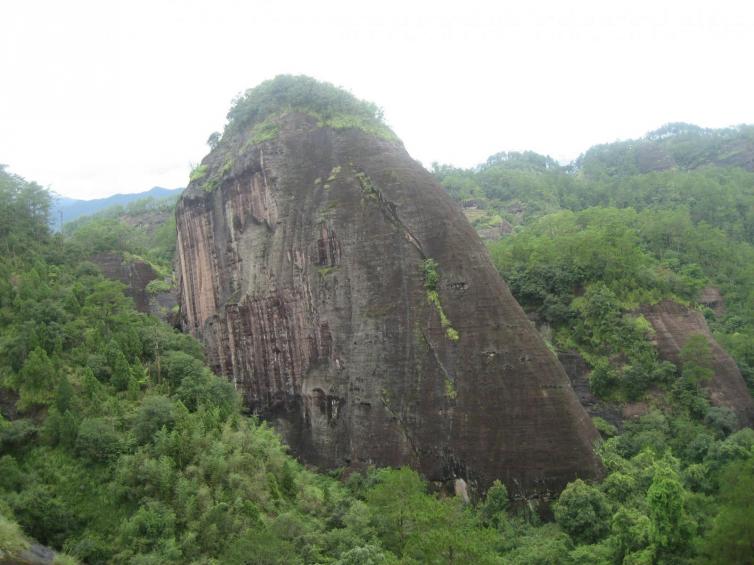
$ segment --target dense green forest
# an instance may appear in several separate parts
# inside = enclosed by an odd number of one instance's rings
[[[724,130],[706,130],[685,124],[671,124],[649,134],[645,139],[593,147],[569,167],[560,167],[553,159],[532,153],[503,153],[491,157],[482,165],[471,170],[435,165],[434,173],[452,196],[465,205],[468,217],[479,230],[503,224],[511,234],[488,243],[493,260],[521,305],[552,327],[554,345],[560,350],[577,349],[598,371],[592,374],[600,394],[620,398],[638,398],[652,385],[671,378],[673,370],[658,362],[646,338],[646,320],[632,314],[640,306],[668,298],[703,310],[715,335],[736,360],[751,390],[754,391],[754,171],[754,127],[746,126]],[[711,286],[720,289],[728,309],[720,318],[697,302],[701,289]],[[610,367],[609,357],[624,349],[630,361],[621,368]]]
[[[146,231],[141,223],[121,220],[164,205],[146,202],[77,222],[59,235],[49,231],[49,194],[36,184],[0,170],[0,564],[35,541],[60,551],[59,563],[336,563],[341,564],[442,563],[581,564],[752,563],[754,536],[754,429],[738,429],[731,411],[711,406],[702,386],[710,371],[706,344],[692,340],[683,351],[683,370],[659,358],[651,344],[646,320],[635,313],[637,306],[669,297],[696,308],[701,288],[719,286],[728,306],[724,316],[704,311],[717,339],[733,354],[751,386],[754,374],[754,175],[740,166],[750,129],[710,132],[677,125],[660,130],[639,142],[594,148],[568,168],[535,154],[499,154],[471,171],[436,165],[435,173],[449,192],[466,206],[478,228],[509,223],[512,233],[489,244],[492,257],[522,305],[535,314],[555,350],[577,350],[590,363],[592,392],[614,403],[654,397],[651,411],[621,428],[599,421],[603,441],[596,447],[606,467],[606,478],[595,485],[576,480],[553,503],[551,520],[536,501],[512,500],[500,482],[470,504],[437,491],[409,468],[315,473],[289,456],[276,433],[266,424],[244,414],[234,388],[205,367],[200,344],[154,318],[136,311],[119,283],[105,279],[90,260],[92,251],[130,252],[168,269],[174,250],[174,225]],[[358,109],[368,119],[377,118],[374,108]]]

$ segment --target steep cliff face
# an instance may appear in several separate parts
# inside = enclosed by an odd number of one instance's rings
[[[738,367],[733,359],[716,341],[711,333],[704,317],[701,313],[669,300],[665,300],[655,305],[642,307],[642,313],[651,323],[656,333],[655,337],[656,345],[662,357],[680,366],[681,362],[680,355],[681,350],[692,336],[700,335],[705,337],[710,346],[712,354],[714,375],[706,385],[712,404],[729,408],[736,413],[742,426],[754,426],[754,403]]]
[[[249,408],[275,422],[297,454],[317,466],[412,465],[434,481],[461,477],[487,484],[499,477],[517,494],[548,494],[576,477],[592,478],[601,472],[591,446],[597,435],[563,371],[492,266],[486,250],[456,204],[400,144],[354,129],[333,129],[302,113],[287,113],[276,122],[276,138],[258,143],[241,134],[226,140],[203,161],[203,179],[192,181],[177,207],[180,296],[184,327],[204,342],[210,363],[240,389]]]

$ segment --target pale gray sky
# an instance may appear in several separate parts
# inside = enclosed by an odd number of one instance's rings
[[[433,160],[468,167],[499,151],[531,149],[568,162],[593,144],[639,136],[669,121],[687,121],[712,128],[754,122],[754,4],[748,1],[478,1],[235,1],[231,0],[67,1],[3,0],[0,8],[0,161],[17,173],[70,197],[93,198],[120,192],[139,192],[156,185],[171,187],[186,185],[190,164],[204,157],[208,134],[223,127],[230,100],[238,93],[280,73],[305,74],[340,85],[384,108],[387,121],[404,141],[409,152],[428,166]]]

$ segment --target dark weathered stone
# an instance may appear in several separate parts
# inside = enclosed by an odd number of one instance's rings
[[[623,427],[623,418],[621,406],[597,398],[591,391],[589,382],[590,368],[582,356],[576,351],[564,351],[558,353],[558,358],[565,370],[579,401],[590,416],[600,417],[615,426],[620,431]]]
[[[713,358],[714,375],[705,386],[709,392],[710,400],[714,405],[728,407],[736,413],[742,426],[750,426],[754,424],[754,403],[739,369],[735,362],[730,356],[716,341],[712,335],[702,313],[669,300],[666,300],[654,305],[641,307],[641,312],[651,323],[655,331],[655,343],[662,357],[681,366],[680,352],[690,337],[700,335],[705,337],[710,346]]]
[[[717,318],[722,317],[725,313],[725,302],[718,288],[714,287],[706,287],[700,291],[698,298],[699,303],[711,309]]]
[[[29,543],[27,548],[17,551],[9,551],[0,547],[0,565],[53,565],[56,561],[57,555],[55,551],[48,547],[35,543]]]
[[[483,487],[500,477],[515,494],[547,495],[577,477],[592,478],[601,472],[591,444],[598,436],[563,371],[492,266],[486,250],[460,210],[429,173],[411,159],[399,142],[382,140],[356,129],[336,130],[320,127],[308,115],[290,114],[281,120],[277,140],[252,145],[242,137],[225,141],[205,159],[207,177],[220,179],[209,193],[193,181],[177,206],[178,266],[184,327],[204,342],[210,364],[237,385],[250,409],[275,422],[297,455],[317,466],[412,465],[432,480],[472,479]],[[441,307],[459,339],[442,326],[439,310],[428,301],[422,266],[427,257],[437,261],[440,278],[437,288]]]
[[[177,320],[172,319],[175,315],[172,310],[177,304],[177,288],[172,288],[166,292],[161,292],[151,295],[147,289],[148,284],[160,276],[149,263],[141,260],[125,261],[121,253],[111,252],[106,252],[93,255],[91,259],[101,270],[104,276],[113,280],[121,282],[126,286],[124,290],[125,294],[133,299],[135,308],[141,312],[154,315],[173,325],[178,325]]]
[[[0,415],[7,420],[15,420],[18,416],[18,411],[16,405],[19,399],[19,396],[17,392],[11,389],[0,387]]]
[[[149,298],[146,288],[149,282],[157,278],[157,274],[149,264],[143,261],[126,262],[120,253],[109,252],[95,254],[91,258],[92,262],[99,266],[104,276],[111,279],[121,282],[126,286],[125,293],[133,299],[136,309],[145,313],[149,313]]]

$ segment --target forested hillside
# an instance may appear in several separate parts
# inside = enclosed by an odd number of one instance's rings
[[[91,259],[95,252],[130,254],[168,270],[174,249],[173,228],[166,222],[149,233],[144,223],[123,221],[123,210],[77,223],[60,235],[49,232],[50,196],[40,186],[0,170],[0,563],[18,563],[34,541],[58,551],[57,563],[337,563],[341,564],[446,563],[576,564],[750,563],[754,541],[754,429],[741,428],[731,410],[712,405],[704,387],[712,372],[708,342],[693,339],[683,347],[681,368],[661,358],[652,342],[652,329],[639,309],[667,298],[703,312],[717,339],[734,357],[752,387],[754,355],[754,177],[742,156],[748,130],[726,132],[720,145],[707,143],[711,134],[680,128],[631,144],[632,151],[597,148],[568,169],[536,154],[501,154],[473,171],[436,166],[435,173],[481,229],[507,224],[509,233],[488,244],[497,266],[554,349],[579,352],[589,366],[592,392],[609,404],[644,403],[643,415],[614,423],[598,422],[604,440],[596,447],[608,473],[600,483],[572,482],[552,505],[551,520],[538,500],[511,499],[500,482],[468,504],[409,470],[371,469],[320,474],[295,462],[269,426],[244,414],[233,386],[207,370],[199,343],[155,318],[137,311],[120,283],[105,278]],[[648,142],[672,156],[664,170],[636,170],[636,148]],[[715,312],[699,303],[701,290],[719,287],[726,309]]]
[[[60,222],[66,224],[80,218],[92,215],[107,209],[114,209],[126,207],[133,202],[147,200],[175,200],[183,189],[168,189],[160,187],[155,187],[145,192],[130,194],[118,194],[105,198],[86,200],[82,200],[53,196],[51,211],[52,221],[57,229],[62,229]]]
[[[707,130],[684,124],[670,124],[640,140],[593,147],[569,167],[562,167],[550,158],[531,153],[497,154],[471,171],[436,165],[433,170],[447,190],[462,204],[473,225],[487,238],[494,261],[522,306],[553,329],[552,342],[560,349],[578,349],[598,371],[592,377],[602,395],[636,398],[654,384],[669,378],[647,345],[645,319],[632,315],[640,306],[668,299],[702,310],[716,337],[735,359],[751,390],[754,390],[754,187],[752,127],[746,126],[724,130]],[[726,306],[715,313],[705,305],[703,289],[719,290]],[[629,363],[607,363],[609,356],[623,352]],[[645,164],[650,155],[655,167]]]

